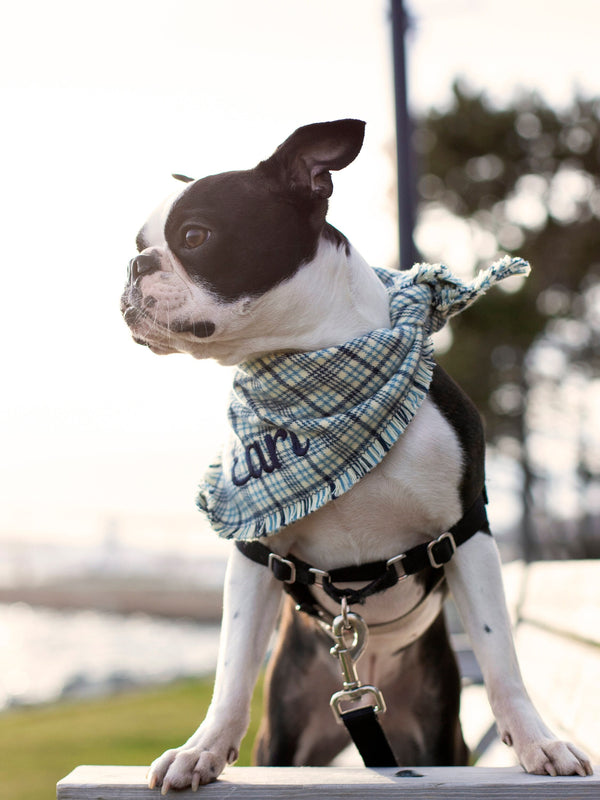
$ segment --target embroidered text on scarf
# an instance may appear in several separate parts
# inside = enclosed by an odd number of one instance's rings
[[[271,535],[343,494],[379,463],[408,426],[428,391],[434,367],[431,334],[442,328],[448,318],[462,311],[498,281],[513,275],[530,273],[526,261],[506,256],[467,283],[457,278],[443,265],[417,264],[410,271],[374,270],[388,291],[392,328],[376,330],[340,345],[312,352],[270,354],[242,363],[236,370],[228,414],[231,427],[231,438],[218,461],[210,466],[201,485],[197,504],[206,513],[214,530],[225,538],[254,539]]]

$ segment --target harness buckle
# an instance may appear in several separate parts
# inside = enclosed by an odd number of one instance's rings
[[[268,560],[268,567],[275,577],[285,583],[290,584],[294,584],[296,580],[296,567],[293,562],[273,552],[270,552]],[[288,577],[284,577],[281,573],[281,567],[286,567],[289,571]]]
[[[457,546],[453,535],[449,531],[441,534],[438,538],[430,542],[427,546],[427,554],[431,566],[437,569],[449,562],[457,550]],[[444,544],[446,541],[450,547],[450,551],[449,553],[446,547],[444,555],[440,553],[437,558],[433,548]]]
[[[314,584],[319,587],[323,588],[325,581],[329,581],[330,577],[328,572],[311,566],[308,570],[310,573],[314,575]]]
[[[395,568],[398,575],[398,581],[402,581],[409,577],[406,573],[404,568],[402,574],[398,572],[398,566],[406,557],[406,552],[393,557],[387,560],[386,565],[387,568],[391,567]]]

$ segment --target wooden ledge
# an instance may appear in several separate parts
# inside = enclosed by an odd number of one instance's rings
[[[597,800],[600,796],[600,769],[591,778],[569,777],[555,778],[525,774],[519,767],[497,768],[470,767],[385,768],[378,769],[354,768],[286,768],[230,767],[217,781],[193,793],[189,790],[169,793],[170,797],[181,800],[205,796],[211,800],[267,800],[274,798],[281,800],[358,800],[408,797],[412,800],[508,800],[528,798],[548,800]],[[128,766],[80,766],[57,784],[57,800],[157,800],[160,796],[158,790],[149,790],[145,783],[146,767]]]

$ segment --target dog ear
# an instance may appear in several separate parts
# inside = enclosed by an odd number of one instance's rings
[[[325,199],[331,196],[333,187],[330,171],[343,169],[353,161],[361,150],[364,137],[365,123],[359,120],[346,119],[337,121],[311,124],[298,129],[280,145],[271,158],[260,166],[271,166],[276,164],[289,189],[317,199]]]
[[[175,174],[175,173],[171,176],[175,179],[182,182],[187,183],[193,182],[196,179],[180,174]]]

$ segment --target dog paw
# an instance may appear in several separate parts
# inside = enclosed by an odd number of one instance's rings
[[[520,749],[517,754],[521,764],[528,773],[554,776],[563,776],[578,775],[583,777],[594,774],[589,758],[581,750],[570,743],[552,739],[546,739],[526,746]]]
[[[217,741],[209,745],[204,742],[193,744],[189,743],[179,748],[168,750],[153,762],[149,769],[147,776],[148,786],[152,789],[160,786],[162,795],[166,795],[170,789],[182,789],[191,788],[194,792],[201,786],[215,781],[228,763],[232,763],[238,758],[238,750],[233,746]]]

